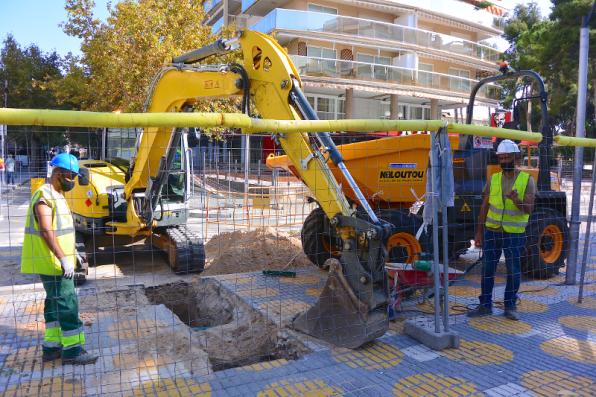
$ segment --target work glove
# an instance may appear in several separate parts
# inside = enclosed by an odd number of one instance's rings
[[[74,266],[73,262],[68,260],[66,256],[60,259],[60,260],[63,271],[64,272],[63,277],[68,279],[72,279],[74,275],[75,266]]]
[[[78,263],[81,267],[82,269],[84,262],[85,264],[85,261],[83,257],[77,252],[76,254],[76,258]]]

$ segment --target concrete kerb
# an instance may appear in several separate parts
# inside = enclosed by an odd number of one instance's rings
[[[454,331],[446,331],[435,332],[433,324],[421,323],[417,322],[414,320],[409,320],[405,322],[404,329],[404,333],[410,337],[418,341],[431,349],[440,351],[449,348],[459,348],[460,342],[460,338],[458,333]]]

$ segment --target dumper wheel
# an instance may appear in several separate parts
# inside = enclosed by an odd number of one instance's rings
[[[418,254],[430,248],[429,241],[427,233],[422,233],[420,240],[416,239],[416,234],[422,223],[421,217],[399,210],[384,210],[379,213],[380,218],[393,224],[395,228],[393,234],[389,236],[386,242],[386,246],[388,254],[387,261],[397,263],[411,263],[418,258]]]
[[[565,217],[555,210],[547,208],[538,208],[530,217],[526,232],[526,242],[525,251],[522,257],[522,272],[527,275],[542,279],[551,277],[559,272],[559,268],[564,266],[567,255],[569,235],[569,230]]]
[[[301,239],[303,250],[311,262],[326,271],[329,266],[325,265],[325,261],[330,258],[340,259],[341,253],[341,239],[336,236],[334,230],[329,221],[326,215],[322,209],[317,207],[308,215],[304,222],[301,232]]]

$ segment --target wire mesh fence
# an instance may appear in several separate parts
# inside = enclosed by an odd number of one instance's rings
[[[596,300],[596,239],[585,239],[591,183],[588,166],[582,183],[579,254],[587,247],[583,303],[577,303],[579,285],[564,285],[572,183],[561,162],[547,166],[551,192],[542,192],[537,185],[539,163],[533,163],[535,145],[520,143],[513,180],[502,191],[515,189],[520,170],[531,175],[535,185],[535,206],[515,248],[504,241],[506,230],[493,231],[493,240],[475,244],[484,193],[491,191],[491,175],[500,173],[499,160],[490,153],[497,143],[488,139],[468,148],[465,136],[451,135],[454,205],[447,210],[447,228],[442,223],[425,225],[424,208],[429,199],[428,179],[430,133],[334,134],[348,169],[379,218],[394,226],[383,239],[390,322],[387,334],[374,343],[355,350],[338,348],[293,329],[294,318],[316,304],[327,283],[329,259],[340,259],[344,243],[335,225],[323,211],[316,195],[305,186],[295,165],[289,162],[269,136],[252,135],[250,141],[232,134],[220,140],[202,139],[191,148],[184,137],[176,145],[158,148],[163,155],[149,162],[134,191],[126,188],[140,170],[138,130],[87,130],[69,134],[71,146],[51,147],[50,143],[11,148],[16,160],[13,185],[3,179],[1,204],[0,297],[1,356],[0,389],[7,395],[51,395],[59,393],[78,395],[206,395],[234,386],[238,394],[303,395],[312,392],[338,394],[349,385],[355,395],[373,390],[353,378],[339,382],[336,376],[360,369],[381,371],[394,369],[414,347],[401,339],[406,320],[433,326],[435,318],[434,272],[449,280],[447,303],[449,325],[464,325],[487,335],[533,335],[541,330],[537,325],[554,304],[566,303],[575,309],[557,319],[560,326],[593,333],[592,311]],[[81,166],[88,170],[89,182],[63,195],[72,213],[81,268],[76,278],[80,327],[85,335],[85,349],[99,357],[96,364],[78,367],[41,359],[50,317],[62,315],[62,308],[51,312],[47,291],[37,275],[21,273],[27,217],[35,189],[53,180],[48,163],[58,152],[67,150],[79,157]],[[442,355],[455,361],[478,360],[500,365],[509,362],[507,349],[481,341],[462,340],[463,357],[452,348]],[[307,362],[316,362],[323,351],[329,351],[335,371],[317,373],[314,381],[280,382],[282,377],[307,372]],[[543,349],[555,359],[566,356],[584,364],[581,347],[572,348],[572,337],[551,338]],[[521,273],[521,285],[514,302],[521,320],[513,322],[500,315],[514,273]],[[469,319],[466,314],[477,307],[484,282],[485,290],[492,298],[495,316]],[[346,181],[330,161],[326,161],[359,218],[366,219]],[[497,263],[494,278],[485,273],[487,249]],[[432,263],[436,251],[442,264],[449,261],[447,276]],[[468,383],[456,377],[448,377],[449,390]],[[153,227],[132,225],[130,211]],[[36,135],[64,135],[64,131],[43,130]],[[358,252],[369,250],[365,240],[358,240]],[[142,200],[153,194],[160,196],[150,205]],[[447,259],[442,251],[444,237],[448,247]],[[435,226],[440,240],[432,241]],[[394,390],[408,389],[407,382]]]

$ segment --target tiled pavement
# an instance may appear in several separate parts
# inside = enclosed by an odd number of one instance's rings
[[[146,302],[141,290],[135,290],[110,303],[116,311],[82,312],[88,324],[88,349],[103,356],[96,365],[75,368],[57,363],[41,364],[39,346],[43,332],[42,292],[16,293],[0,296],[0,392],[5,396],[62,395],[263,396],[423,396],[519,396],[596,395],[596,289],[593,283],[586,285],[584,304],[576,304],[578,287],[558,285],[564,280],[561,275],[549,280],[524,283],[520,309],[522,320],[514,323],[498,315],[469,321],[462,315],[451,315],[452,328],[461,335],[461,346],[458,350],[431,351],[399,332],[399,324],[392,324],[392,330],[372,344],[359,350],[332,348],[312,340],[306,340],[312,352],[296,360],[280,359],[214,372],[210,371],[201,361],[187,360],[183,350],[173,352],[181,356],[161,355],[156,345],[177,343],[190,349],[195,334],[163,305],[143,306]],[[223,284],[280,326],[288,323],[293,315],[314,302],[324,283],[324,273],[300,270],[297,278],[269,278],[257,273],[217,277]],[[478,292],[478,278],[472,275],[452,288],[454,309],[473,303]],[[596,282],[596,258],[592,257],[587,282]],[[81,299],[94,301],[95,289],[81,290]],[[411,305],[406,307],[411,315],[431,320]],[[503,280],[499,279],[495,297],[502,296]],[[163,331],[144,339],[146,329]],[[133,310],[137,302],[144,310]]]

